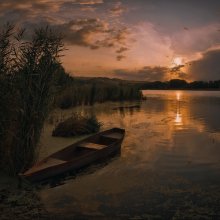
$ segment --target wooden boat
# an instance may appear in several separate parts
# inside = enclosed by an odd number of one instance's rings
[[[30,181],[40,181],[63,173],[71,170],[75,171],[92,163],[99,160],[106,158],[115,154],[120,151],[122,142],[124,138],[125,133],[125,129],[116,128],[112,128],[112,129],[101,132],[80,141],[52,154],[36,164],[28,170],[20,175],[22,177]]]

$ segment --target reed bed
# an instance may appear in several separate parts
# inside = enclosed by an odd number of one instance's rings
[[[102,103],[108,101],[124,101],[141,100],[143,97],[141,91],[133,85],[116,83],[93,83],[95,82],[80,83],[76,81],[73,81],[71,85],[64,89],[56,98],[56,106],[57,106],[62,109],[66,109],[72,107],[80,105],[92,105],[95,103]]]
[[[59,60],[59,55],[63,48],[62,40],[61,36],[51,31],[48,27],[35,30],[32,38],[29,42],[24,40],[24,30],[16,31],[14,26],[7,24],[0,32],[0,94],[1,98],[0,119],[0,165],[3,170],[10,174],[14,175],[28,168],[34,161],[36,157],[38,148],[37,148],[42,128],[48,113],[50,103],[52,99],[52,87],[55,73],[59,70],[60,65]]]

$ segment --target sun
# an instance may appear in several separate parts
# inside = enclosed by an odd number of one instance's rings
[[[178,66],[183,65],[183,58],[179,57],[175,57],[173,60],[173,66]]]

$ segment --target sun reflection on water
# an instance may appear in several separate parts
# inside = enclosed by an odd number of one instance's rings
[[[176,92],[177,107],[176,108],[176,116],[174,121],[175,123],[175,125],[179,126],[183,124],[182,121],[182,115],[180,111],[180,108],[181,94],[182,96],[181,92]]]
[[[182,95],[181,92],[177,91],[176,93],[176,97],[177,101],[180,101]]]

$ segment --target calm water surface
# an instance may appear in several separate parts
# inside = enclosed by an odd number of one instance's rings
[[[115,103],[99,104],[93,107],[78,108],[53,114],[66,118],[74,111],[90,114],[96,114],[97,118],[104,124],[102,129],[118,126],[126,129],[126,136],[122,146],[121,155],[111,160],[105,165],[91,167],[76,177],[63,180],[62,184],[52,188],[47,184],[38,192],[47,209],[56,216],[80,219],[102,218],[119,219],[198,219],[202,216],[215,219],[220,219],[220,212],[219,208],[220,198],[220,92],[174,91],[143,91],[148,100],[141,103],[139,108],[116,108],[120,106],[136,105],[139,103]],[[42,137],[42,157],[71,143],[74,139],[54,138],[50,136],[53,126],[48,124]]]

